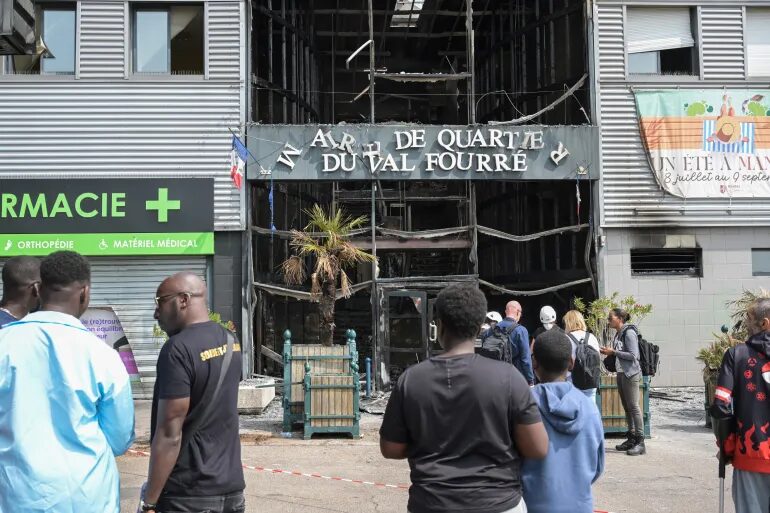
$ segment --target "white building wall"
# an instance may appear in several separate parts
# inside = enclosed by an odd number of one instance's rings
[[[601,252],[600,265],[602,270],[600,288],[606,295],[616,291],[624,295],[633,295],[640,304],[653,304],[653,313],[643,321],[640,327],[644,337],[660,345],[661,357],[660,374],[653,379],[653,384],[659,386],[702,385],[702,364],[695,359],[698,350],[713,340],[712,333],[719,333],[722,325],[732,326],[726,302],[739,296],[744,289],[770,288],[770,277],[753,277],[751,248],[770,248],[770,231],[764,228],[738,228],[713,228],[636,230],[606,229],[606,245]],[[630,253],[631,248],[651,247],[664,235],[694,235],[697,246],[702,247],[703,263],[703,277],[631,276]]]
[[[733,2],[702,0],[696,2],[641,0],[595,0],[594,17],[596,37],[594,71],[596,75],[598,114],[601,138],[600,222],[598,260],[600,294],[609,295],[616,291],[624,295],[634,295],[640,303],[653,303],[653,313],[641,325],[643,335],[661,346],[661,372],[654,380],[655,385],[702,385],[702,365],[695,358],[698,349],[709,343],[722,324],[730,323],[725,302],[736,297],[745,289],[770,288],[770,277],[752,277],[751,248],[770,248],[770,201],[748,199],[683,199],[667,194],[659,187],[649,166],[640,135],[633,90],[658,89],[681,89],[768,88],[768,81],[747,77],[744,35],[747,8],[770,6],[770,2],[743,0]],[[685,6],[693,8],[697,18],[694,34],[700,63],[697,76],[653,76],[642,78],[629,76],[626,64],[625,28],[626,10],[628,6]],[[630,250],[658,245],[662,236],[679,234],[694,235],[703,252],[703,278],[690,278],[670,276],[636,277],[631,275]]]
[[[78,40],[75,76],[27,75],[0,75],[0,178],[114,178],[211,177],[215,179],[215,230],[240,230],[244,228],[243,198],[230,179],[229,164],[232,130],[238,131],[245,121],[245,0],[208,0],[204,2],[206,31],[205,76],[134,76],[129,73],[129,16],[131,3],[120,0],[81,0],[77,2]]]

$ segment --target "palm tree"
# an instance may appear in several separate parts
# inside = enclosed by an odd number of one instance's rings
[[[314,270],[311,276],[311,297],[319,302],[320,320],[320,340],[322,345],[331,346],[333,341],[334,327],[334,314],[338,282],[342,297],[351,297],[351,281],[344,269],[359,263],[375,261],[375,257],[353,245],[349,240],[351,232],[366,225],[368,218],[364,216],[354,218],[346,215],[342,210],[332,208],[329,215],[317,204],[305,212],[310,219],[303,231],[293,230],[290,244],[295,253],[280,265],[287,285],[302,285],[307,278],[306,257],[314,257]]]

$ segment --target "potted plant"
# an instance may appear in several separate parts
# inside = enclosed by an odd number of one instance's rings
[[[631,316],[631,322],[637,325],[641,323],[643,319],[651,313],[653,308],[653,304],[639,304],[633,296],[621,297],[617,291],[610,296],[602,296],[587,304],[582,298],[573,298],[573,306],[583,314],[589,331],[594,334],[603,346],[607,347],[611,345],[615,334],[614,330],[608,326],[607,318],[611,310],[615,308],[621,308],[627,311]]]
[[[720,366],[725,353],[729,348],[741,343],[748,338],[748,333],[744,322],[749,306],[757,299],[770,297],[770,291],[759,289],[759,291],[744,290],[738,298],[725,302],[730,312],[730,317],[734,323],[731,330],[727,325],[722,326],[721,334],[713,333],[714,340],[707,346],[698,351],[696,358],[704,364],[703,375],[705,390],[706,428],[711,426],[709,411],[714,399],[714,395]]]
[[[293,230],[290,245],[296,253],[282,263],[281,267],[286,285],[302,285],[307,279],[306,259],[311,256],[315,262],[311,276],[311,296],[319,303],[320,319],[320,343],[325,346],[331,346],[333,342],[335,305],[338,285],[341,293],[346,298],[351,295],[351,281],[344,269],[360,263],[374,261],[374,256],[353,245],[349,238],[352,231],[367,224],[368,220],[366,216],[354,218],[346,215],[341,209],[333,209],[327,214],[318,204],[305,212],[310,219],[303,231]]]

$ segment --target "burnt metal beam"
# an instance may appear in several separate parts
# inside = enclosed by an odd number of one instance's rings
[[[385,239],[378,237],[376,241],[376,246],[377,250],[432,250],[455,249],[465,249],[470,248],[472,244],[470,240],[462,238],[441,241],[421,239],[412,240],[392,239]],[[351,243],[358,248],[368,250],[372,248],[372,242],[370,238],[365,239],[357,238],[352,238]]]
[[[448,17],[463,14],[464,10],[434,9],[429,9],[427,10],[399,10],[397,14],[412,14],[410,13],[433,16],[444,16]],[[343,9],[338,10],[334,9],[316,9],[315,12],[318,15],[329,15],[333,14],[354,15],[359,15],[361,11],[358,9]],[[372,12],[378,16],[383,15],[387,15],[393,12],[393,9],[376,9]],[[474,16],[483,16],[493,14],[493,11],[477,11]]]
[[[464,31],[460,32],[449,32],[431,33],[407,32],[407,37],[421,39],[425,38],[432,39],[440,39],[457,36],[463,36],[467,33]],[[319,31],[315,34],[320,37],[361,37],[362,33],[346,31],[342,32],[326,31]],[[387,32],[382,36],[390,38],[403,37],[404,34],[400,32]]]
[[[542,17],[533,22],[508,33],[502,38],[480,55],[479,59],[485,59],[499,47],[532,30],[558,19],[576,12],[582,12],[583,4],[577,3],[571,6]]]

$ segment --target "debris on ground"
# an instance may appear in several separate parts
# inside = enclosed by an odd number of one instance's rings
[[[387,404],[390,396],[390,392],[372,392],[371,397],[368,399],[361,397],[359,404],[360,411],[375,415],[384,415]]]
[[[703,387],[678,387],[674,388],[668,388],[650,389],[650,408],[652,417],[653,431],[656,425],[680,423],[684,420],[686,424],[699,425],[705,428],[706,415],[705,406],[705,393]]]

